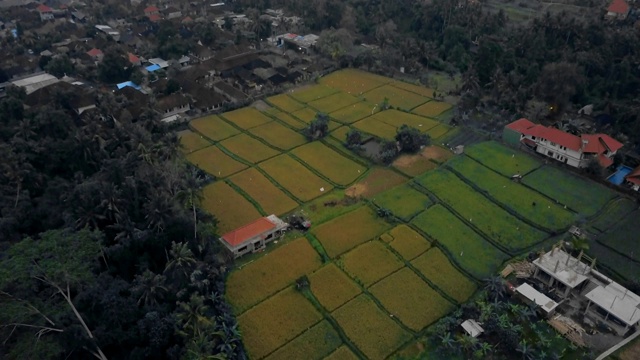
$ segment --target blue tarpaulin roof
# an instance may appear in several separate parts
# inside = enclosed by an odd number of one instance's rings
[[[139,90],[141,89],[139,85],[137,85],[131,81],[126,81],[128,82],[125,82],[117,84],[118,89],[121,89],[127,87],[132,87],[137,90]]]
[[[155,64],[153,65],[151,65],[145,68],[147,71],[152,72],[156,71],[157,70],[161,69],[161,67],[159,65]]]

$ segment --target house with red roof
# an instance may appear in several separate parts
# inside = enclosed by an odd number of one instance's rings
[[[131,64],[135,66],[141,66],[141,61],[139,57],[132,53],[128,53],[128,59]]]
[[[144,15],[148,17],[152,15],[159,15],[160,11],[156,6],[149,6],[142,11],[144,11]]]
[[[640,191],[640,166],[638,166],[628,174],[625,178],[626,183],[630,185],[634,191]]]
[[[606,12],[605,18],[610,19],[615,19],[622,20],[626,18],[630,11],[630,7],[625,0],[613,0],[610,4],[607,9],[607,14]]]
[[[42,21],[53,20],[54,18],[54,12],[52,8],[43,4],[40,4],[36,9],[38,12]]]
[[[95,61],[100,61],[102,60],[104,56],[103,52],[99,49],[95,48],[90,49],[86,54],[90,57]]]
[[[596,159],[605,169],[613,164],[613,158],[623,144],[605,134],[583,134],[579,136],[551,127],[536,124],[526,119],[520,119],[505,126],[503,137],[507,143],[514,143],[517,137],[519,142],[539,153],[571,166],[582,168],[587,166],[592,159]]]
[[[159,14],[152,14],[148,16],[148,19],[152,22],[158,22],[163,19],[162,18]]]
[[[289,226],[288,224],[274,215],[260,218],[251,223],[229,232],[218,239],[233,255],[235,259],[247,253],[252,253],[263,250],[267,243],[282,236]]]

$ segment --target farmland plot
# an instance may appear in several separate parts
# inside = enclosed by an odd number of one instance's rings
[[[511,251],[516,252],[542,241],[548,234],[529,225],[518,219],[487,199],[450,172],[439,170],[424,174],[417,181],[451,206],[466,219],[485,234]]]
[[[377,137],[387,139],[392,139],[396,136],[397,131],[396,127],[383,122],[376,119],[372,117],[368,117],[355,123],[353,126],[359,130]]]
[[[414,189],[408,185],[402,185],[377,195],[373,199],[374,203],[380,207],[388,209],[396,216],[406,221],[408,221],[414,216],[421,212],[431,205],[432,203],[428,196]]]
[[[341,270],[331,263],[323,267],[314,273],[309,278],[311,291],[326,310],[332,311],[349,301],[361,293],[359,286],[355,283]]]
[[[294,339],[267,357],[266,360],[288,360],[293,359],[320,360],[331,353],[343,344],[339,335],[329,322],[325,320],[317,324]]]
[[[300,109],[304,108],[304,104],[300,103],[291,97],[286,94],[280,94],[278,95],[272,96],[266,99],[267,102],[281,109],[286,112],[290,113]]]
[[[443,124],[440,124],[428,130],[427,133],[431,138],[432,139],[438,139],[442,137],[450,131],[451,127],[447,125]]]
[[[348,94],[341,93],[337,93],[308,103],[308,105],[322,112],[326,113],[330,113],[354,104],[360,102],[358,98]]]
[[[289,128],[276,122],[272,122],[253,128],[249,130],[252,134],[262,139],[271,145],[282,150],[287,150],[303,144],[307,141],[304,136],[297,132],[292,130]]]
[[[590,227],[596,231],[600,232],[604,232],[612,227],[623,219],[633,211],[638,208],[637,204],[632,200],[625,198],[621,198],[615,200],[605,211],[590,223]]]
[[[402,323],[414,331],[420,331],[440,318],[445,315],[453,309],[453,305],[445,299],[433,289],[409,268],[406,267],[382,280],[370,288],[371,294],[379,300],[389,313],[399,318]]]
[[[382,242],[374,240],[361,245],[344,255],[341,259],[345,270],[349,275],[364,286],[367,287],[404,266],[403,262],[385,247]]]
[[[294,128],[299,130],[303,129],[307,127],[307,124],[295,118],[289,114],[281,111],[273,109],[268,112],[268,113],[284,123]]]
[[[202,205],[204,209],[216,217],[219,222],[218,229],[222,234],[258,219],[261,215],[255,207],[246,199],[223,181],[219,181],[206,186],[203,190],[203,195],[204,199]]]
[[[354,69],[345,69],[343,70],[337,71],[321,78],[320,83],[356,96],[380,86],[384,84],[389,83],[392,79],[377,75]]]
[[[422,96],[426,98],[432,98],[435,90],[430,88],[425,87],[408,83],[403,81],[395,81],[389,84],[392,86],[412,92]]]
[[[410,110],[430,100],[418,94],[389,85],[384,85],[367,92],[363,95],[367,101],[376,104],[381,105],[386,97],[387,98],[391,106],[401,109]]]
[[[496,142],[490,141],[475,144],[465,148],[465,154],[486,166],[506,176],[510,177],[516,174],[524,175],[532,171],[541,166],[541,163],[536,159],[524,153],[506,147]]]
[[[246,130],[269,122],[273,120],[260,112],[256,109],[251,107],[246,107],[240,109],[229,112],[223,113],[221,116],[241,128]]]
[[[264,144],[250,136],[245,134],[240,134],[222,141],[220,145],[236,155],[254,164],[275,156],[280,152]]]
[[[341,346],[335,351],[324,359],[325,360],[359,360],[359,358],[346,346]]]
[[[411,111],[419,115],[434,118],[448,110],[452,108],[452,105],[444,102],[435,101],[431,101],[424,104],[414,109]]]
[[[196,166],[210,174],[218,178],[223,178],[247,168],[248,166],[232,158],[223,152],[218,148],[214,146],[211,146],[206,148],[196,151],[186,156],[187,160]]]
[[[638,234],[640,234],[640,210],[637,210],[626,217],[624,221],[620,223],[611,231],[598,238],[599,242],[623,254],[637,262],[640,262],[640,247],[638,247]]]
[[[367,169],[363,166],[341,155],[320,142],[315,141],[301,146],[292,150],[292,154],[299,158],[311,167],[327,178],[339,185],[346,185],[351,183],[363,174]]]
[[[201,135],[190,130],[185,130],[178,133],[178,135],[183,152],[187,154],[204,148],[212,145],[212,143],[210,142]]]
[[[359,102],[330,113],[330,117],[335,119],[340,122],[347,124],[351,124],[368,116],[372,115],[376,112],[380,110],[379,107],[363,102]]]
[[[437,248],[433,248],[428,251],[416,259],[412,261],[412,265],[439,288],[460,303],[466,301],[475,291],[477,287],[474,283],[461,273],[451,264],[446,256]]]
[[[347,196],[356,197],[362,196],[367,198],[371,198],[379,193],[406,182],[407,178],[387,168],[375,167],[369,171],[364,179],[353,185],[346,190]]]
[[[477,279],[484,279],[496,273],[501,265],[509,256],[493,246],[475,232],[441,205],[434,205],[413,219],[412,223],[447,249],[451,257],[464,269],[470,273]]]
[[[298,203],[285,194],[282,190],[277,187],[267,179],[264,175],[254,168],[250,168],[231,177],[229,180],[239,187],[258,203],[263,210],[268,214],[273,214],[280,215],[290,211],[297,207]]]
[[[266,173],[296,197],[302,201],[309,201],[331,190],[333,186],[313,173],[301,164],[286,154],[283,154],[259,164],[259,167],[263,169]]]
[[[332,88],[327,86],[319,84],[292,91],[289,95],[300,102],[305,103],[311,102],[325,97],[329,96],[338,92],[338,90]]]
[[[238,134],[240,133],[240,131],[216,115],[211,115],[206,117],[195,119],[190,122],[189,126],[202,134],[206,137],[214,141],[219,141]]]
[[[405,224],[402,224],[392,229],[388,234],[393,237],[393,240],[389,243],[392,248],[401,255],[404,259],[409,261],[413,259],[426,251],[431,247],[431,243],[422,236]]]
[[[411,339],[411,335],[391,319],[389,315],[380,310],[370,298],[364,294],[357,297],[335,311],[332,315],[349,338],[369,359],[376,360],[384,359],[401,347],[403,344]]]
[[[243,342],[251,359],[259,359],[269,354],[294,338],[321,320],[322,316],[303,295],[292,287],[289,287],[244,313],[237,318],[240,330],[243,336]]]
[[[399,128],[403,125],[407,125],[415,128],[424,133],[440,124],[437,121],[412,114],[399,111],[398,110],[390,109],[391,110],[382,111],[371,116],[371,118],[375,119],[390,125],[396,128]]]

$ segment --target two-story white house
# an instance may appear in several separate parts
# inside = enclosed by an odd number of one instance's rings
[[[511,133],[515,133],[521,143],[533,149],[537,152],[546,156],[574,167],[582,168],[587,166],[590,161],[595,158],[603,167],[607,168],[613,164],[613,158],[623,144],[605,134],[583,134],[579,136],[554,128],[532,123],[526,119],[521,119],[509,124],[505,128]]]

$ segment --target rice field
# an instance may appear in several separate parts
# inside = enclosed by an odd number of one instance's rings
[[[556,168],[549,166],[544,166],[525,176],[522,182],[556,201],[561,205],[565,205],[585,216],[591,216],[595,214],[607,204],[611,200],[617,196],[614,192],[603,186]]]
[[[399,325],[393,321],[391,317],[378,308],[374,302],[367,296],[363,294],[352,300],[332,313],[333,316],[348,337],[368,359],[377,360],[381,360],[386,358],[411,339],[411,335]]]
[[[274,147],[284,151],[289,150],[303,144],[307,141],[303,135],[275,121],[256,127],[249,130],[250,133],[268,143]]]
[[[393,167],[397,169],[404,174],[408,176],[413,177],[418,176],[428,171],[436,169],[439,165],[420,154],[403,154],[396,159],[392,164]]]
[[[493,246],[441,205],[434,205],[413,219],[413,224],[448,250],[448,255],[462,268],[479,280],[489,277],[496,273],[502,264],[509,256]]]
[[[243,159],[254,164],[275,156],[281,153],[280,152],[268,146],[248,135],[243,133],[227,139],[220,142],[220,145],[229,151]]]
[[[640,249],[638,246],[638,234],[640,234],[640,210],[636,210],[625,218],[622,222],[618,223],[614,229],[606,233],[598,238],[598,242],[618,251],[633,260],[640,263]]]
[[[418,94],[390,85],[383,85],[365,93],[362,95],[366,100],[368,102],[381,105],[386,97],[390,106],[408,111],[431,100]]]
[[[424,133],[440,124],[437,121],[423,117],[408,113],[392,109],[376,113],[370,117],[399,129],[403,125],[407,125],[415,128]]]
[[[359,357],[354,354],[347,346],[342,346],[328,356],[323,359],[325,360],[359,360]]]
[[[432,98],[435,90],[430,88],[416,85],[412,84],[402,81],[394,81],[389,85],[405,90],[412,92],[427,98]]]
[[[541,163],[536,159],[524,153],[511,149],[493,141],[488,141],[475,144],[465,148],[465,154],[481,163],[489,168],[494,170],[503,175],[510,177],[516,174],[524,175],[540,167]]]
[[[360,102],[361,100],[351,95],[342,93],[337,93],[320,99],[309,102],[308,105],[322,112],[326,113],[330,113],[349,106],[354,104]]]
[[[315,119],[318,112],[319,111],[317,111],[311,108],[305,107],[303,108],[298,110],[290,113],[290,114],[306,124],[308,124]]]
[[[355,283],[341,270],[332,263],[318,270],[309,277],[310,285],[311,290],[322,306],[328,311],[332,311],[354,298],[362,292],[359,286]]]
[[[378,120],[372,117],[368,117],[355,123],[353,126],[359,130],[366,133],[380,138],[387,139],[394,139],[397,132],[397,128],[384,122]]]
[[[475,283],[468,279],[465,275],[461,273],[452,265],[447,257],[437,248],[433,248],[428,251],[411,262],[412,265],[423,275],[448,295],[460,303],[465,302],[476,291],[477,287]]]
[[[350,187],[346,191],[347,195],[353,197],[360,197],[371,198],[379,193],[407,182],[407,178],[388,168],[375,167],[369,170],[363,179]]]
[[[183,152],[187,154],[204,148],[212,145],[212,143],[199,134],[195,133],[190,130],[185,130],[178,133],[178,135]]]
[[[336,111],[330,113],[330,117],[335,119],[340,122],[347,124],[351,124],[357,121],[365,118],[371,115],[380,110],[379,107],[363,102],[359,102],[354,104],[344,107]]]
[[[326,181],[322,179],[298,162],[285,153],[276,157],[260,163],[259,166],[264,171],[279,184],[301,201],[306,202],[332,190],[333,186]],[[295,173],[295,177],[290,175]]]
[[[273,109],[268,112],[268,113],[276,118],[285,124],[295,129],[300,130],[305,128],[309,125],[295,118],[288,113],[279,110]]]
[[[293,149],[291,153],[300,159],[308,165],[333,182],[339,185],[348,185],[364,174],[367,168],[343,156],[320,142],[315,141]]]
[[[322,244],[329,256],[333,258],[383,233],[390,226],[383,220],[378,218],[370,208],[364,206],[353,211],[331,220],[310,230],[318,239]]]
[[[401,224],[389,231],[388,235],[389,235],[394,239],[389,242],[389,245],[406,260],[410,261],[422,254],[426,251],[431,248],[431,243],[422,236],[405,224]]]
[[[298,203],[289,197],[287,194],[277,187],[255,168],[250,168],[239,173],[229,178],[230,181],[237,186],[259,204],[263,211],[267,214],[281,215],[290,211],[298,207]]]
[[[220,116],[239,127],[246,130],[272,121],[273,120],[256,109],[251,107],[247,107],[224,113]]]
[[[435,101],[435,100],[426,103],[420,106],[419,106],[412,110],[414,113],[422,116],[434,118],[448,110],[452,108],[450,104],[443,102]]]
[[[258,210],[246,199],[223,181],[218,181],[203,188],[203,198],[202,207],[207,211],[216,217],[219,222],[217,228],[221,235],[253,221],[262,216]]]
[[[442,137],[448,133],[451,129],[451,127],[447,125],[443,124],[438,124],[438,125],[430,129],[426,132],[430,137],[431,139],[436,140]]]
[[[410,269],[406,267],[382,280],[370,288],[371,294],[379,300],[388,312],[396,317],[405,325],[414,331],[420,331],[454,309],[453,305],[445,299],[432,288]]]
[[[394,215],[405,221],[410,221],[412,217],[423,211],[433,204],[432,203],[428,196],[414,189],[410,185],[406,184],[394,188],[377,195],[372,199],[375,204],[383,208],[389,209]]]
[[[590,228],[598,232],[605,232],[623,219],[634,210],[638,208],[638,205],[632,200],[624,198],[614,200],[603,213],[589,223]]]
[[[304,275],[310,274],[321,266],[321,262],[319,256],[305,238],[298,238],[270,252],[250,263],[230,273],[226,285],[226,295],[237,314],[242,313],[258,303],[295,282],[296,279]]]
[[[208,138],[214,141],[219,141],[235,135],[239,134],[241,130],[239,130],[216,115],[212,115],[192,120],[189,124],[191,128]]]
[[[323,98],[338,92],[339,91],[335,89],[324,85],[312,85],[312,86],[301,88],[303,89],[296,89],[289,93],[289,95],[298,101],[304,103],[306,103]]]
[[[531,226],[520,220],[489,200],[450,172],[438,169],[421,176],[416,181],[452,207],[462,216],[487,236],[514,253],[540,242],[546,238],[548,234]]]
[[[248,166],[234,159],[215,146],[210,146],[187,155],[186,157],[189,162],[210,174],[218,178],[223,178],[245,169]]]
[[[324,358],[343,344],[340,336],[327,320],[323,320],[306,331],[267,357],[266,360],[280,360],[299,359],[320,360]]]
[[[322,316],[302,294],[293,287],[289,287],[259,304],[236,318],[237,319],[245,348],[252,359],[259,359],[265,357],[296,337],[303,332],[322,320]]]
[[[297,101],[291,97],[286,94],[282,94],[278,95],[272,96],[266,99],[267,102],[286,112],[290,113],[301,109],[305,107],[305,105]]]
[[[342,91],[355,96],[358,96],[377,87],[381,86],[392,81],[390,79],[377,75],[354,69],[343,69],[322,77],[319,83]]]
[[[358,283],[365,287],[369,286],[403,267],[404,263],[390,251],[386,247],[382,242],[375,240],[364,243],[341,257],[340,262],[347,273]]]

